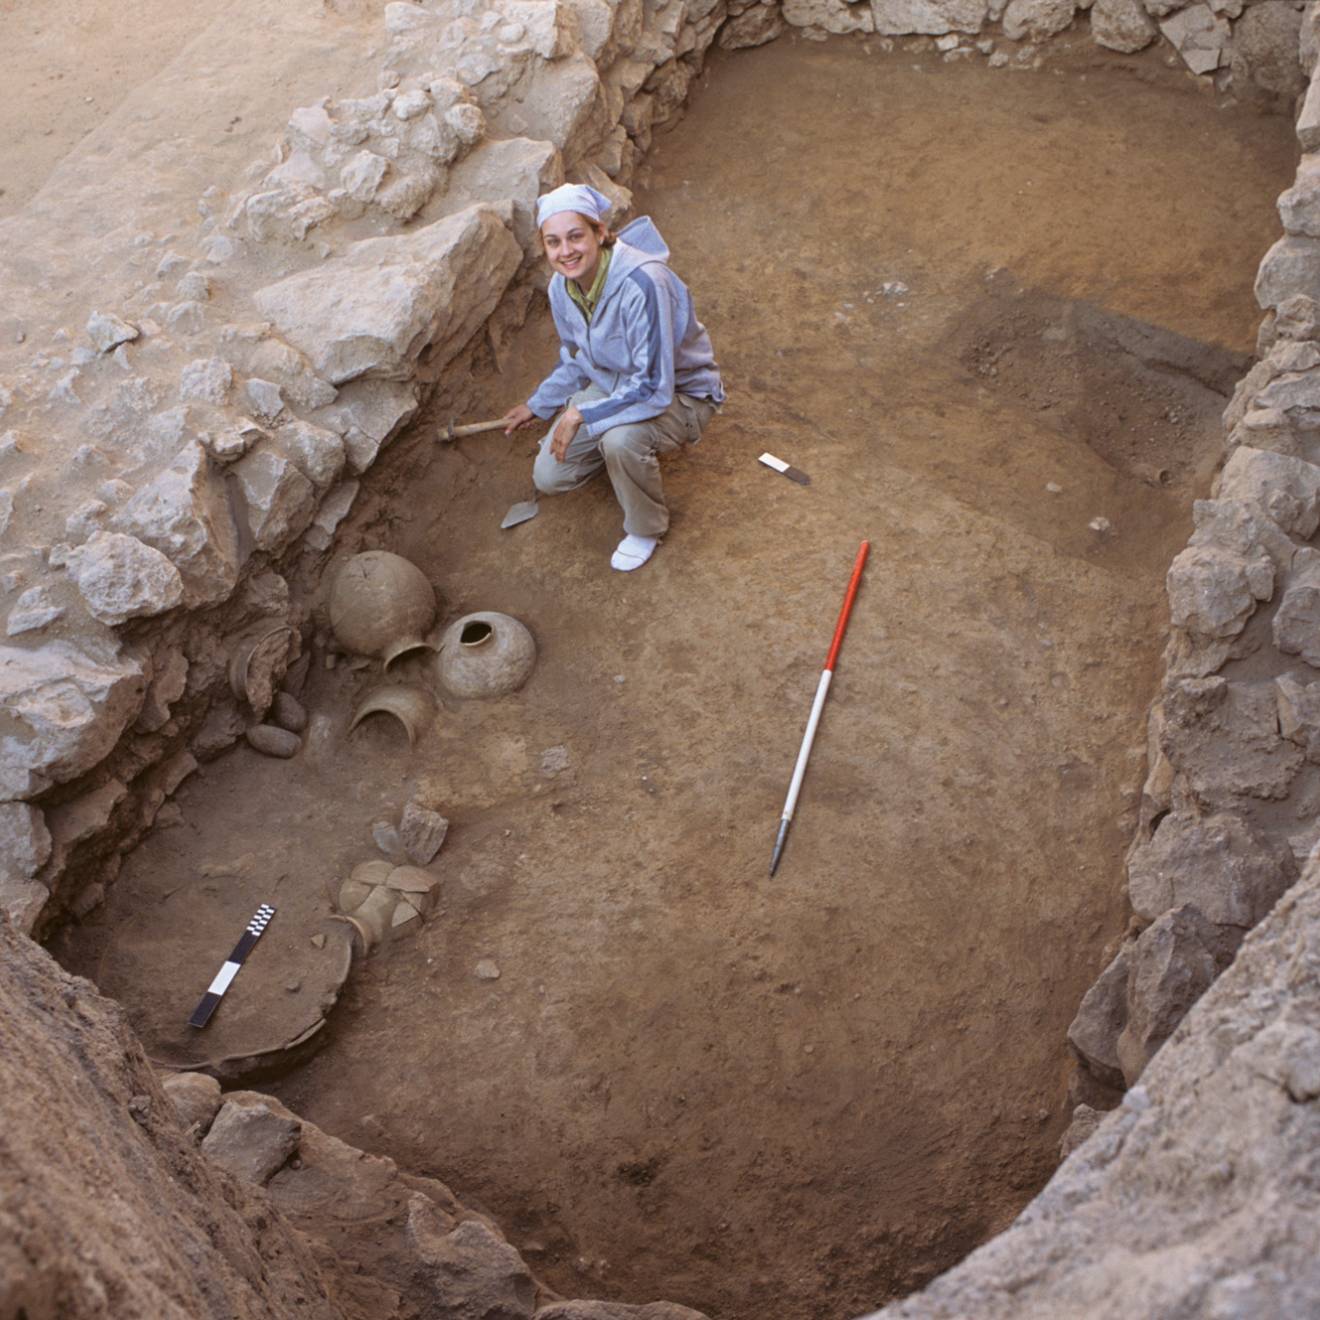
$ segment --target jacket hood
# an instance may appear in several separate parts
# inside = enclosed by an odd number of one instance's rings
[[[618,241],[614,247],[602,300],[614,292],[631,272],[646,264],[667,263],[670,250],[649,216],[640,216],[618,231]]]

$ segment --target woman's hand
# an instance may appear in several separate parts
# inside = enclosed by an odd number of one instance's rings
[[[584,420],[576,405],[570,405],[557,423],[550,446],[551,453],[555,460],[561,463],[565,461],[568,449]]]
[[[504,427],[504,434],[508,435],[536,420],[536,416],[525,403],[520,403],[508,411],[500,420]]]

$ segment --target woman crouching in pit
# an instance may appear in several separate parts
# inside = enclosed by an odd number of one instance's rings
[[[648,561],[669,525],[657,456],[698,440],[709,418],[726,397],[707,333],[695,316],[689,290],[667,265],[669,251],[649,217],[637,218],[614,236],[604,224],[612,203],[599,192],[585,185],[565,185],[538,199],[537,220],[542,243],[553,274],[549,290],[552,313],[561,344],[560,362],[529,399],[504,415],[505,434],[563,411],[541,444],[533,469],[534,484],[542,494],[559,494],[579,487],[605,467],[624,515],[624,536],[610,559],[612,568],[627,572]]]

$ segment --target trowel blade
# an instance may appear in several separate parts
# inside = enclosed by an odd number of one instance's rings
[[[538,502],[534,500],[529,500],[516,503],[509,508],[500,525],[502,529],[507,529],[527,521],[536,516],[539,510]]]

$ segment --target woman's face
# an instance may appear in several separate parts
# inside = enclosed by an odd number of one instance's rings
[[[601,248],[599,235],[595,224],[579,213],[568,211],[550,216],[541,227],[541,234],[548,260],[554,270],[586,287],[590,286],[599,263]]]

